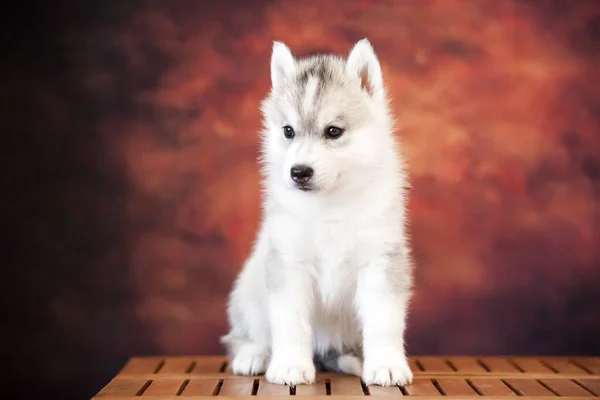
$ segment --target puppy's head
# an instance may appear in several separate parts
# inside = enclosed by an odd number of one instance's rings
[[[265,128],[263,132],[262,155],[265,169],[272,183],[281,184],[288,189],[313,194],[324,193],[364,178],[365,172],[377,166],[381,141],[376,137],[388,133],[389,123],[387,104],[380,65],[371,45],[365,38],[354,46],[346,59],[332,55],[319,55],[296,60],[287,46],[279,42],[274,43],[271,62],[271,73],[272,89],[262,106]]]

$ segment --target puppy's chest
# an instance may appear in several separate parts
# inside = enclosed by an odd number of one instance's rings
[[[339,307],[352,302],[354,297],[358,272],[362,261],[360,255],[360,245],[358,237],[342,230],[335,226],[325,226],[315,234],[314,252],[313,256],[315,271],[315,285],[323,307]]]

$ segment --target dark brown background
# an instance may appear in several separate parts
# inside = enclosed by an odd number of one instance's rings
[[[400,126],[413,185],[410,201],[410,220],[417,266],[417,291],[407,334],[410,354],[600,354],[600,77],[600,1],[425,0],[401,1],[105,1],[99,2],[18,2],[4,12],[0,118],[2,130],[2,225],[4,229],[2,273],[4,368],[9,369],[15,391],[25,395],[31,390],[62,393],[62,398],[89,398],[132,354],[213,354],[222,352],[217,338],[227,330],[224,312],[226,293],[250,248],[259,217],[259,178],[255,162],[260,118],[258,106],[269,87],[269,57],[273,40],[284,40],[299,56],[320,51],[348,52],[353,42],[367,36],[378,52]],[[35,376],[35,384],[23,382],[24,373]]]

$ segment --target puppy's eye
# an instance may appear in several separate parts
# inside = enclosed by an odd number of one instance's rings
[[[328,138],[335,139],[339,138],[344,133],[344,129],[335,126],[331,126],[327,128],[326,127],[325,133]]]
[[[295,132],[293,128],[290,126],[286,126],[283,128],[284,134],[284,136],[289,139],[291,139],[295,136]]]

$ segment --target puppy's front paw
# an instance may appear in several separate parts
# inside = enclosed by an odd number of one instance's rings
[[[391,386],[396,385],[403,386],[412,382],[413,374],[405,357],[401,357],[393,360],[380,360],[366,360],[364,365],[362,379],[366,385],[370,385]]]
[[[265,354],[255,353],[257,354],[241,354],[233,358],[231,366],[232,368],[232,372],[237,375],[257,375],[262,374],[265,372],[267,365],[267,355]]]
[[[311,360],[304,362],[294,362],[290,363],[280,362],[271,362],[266,373],[266,380],[271,383],[278,384],[286,384],[290,386],[294,386],[300,384],[310,384],[315,382],[316,372],[313,362]]]

